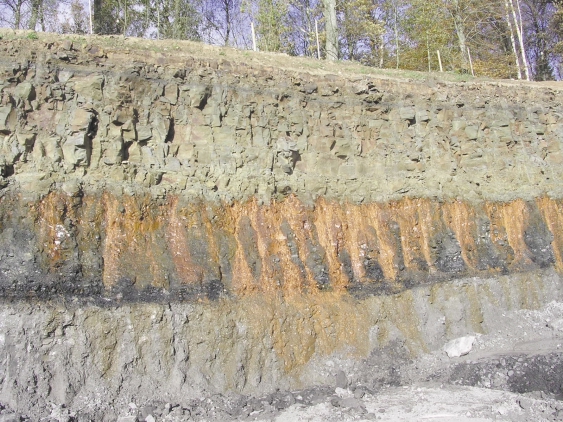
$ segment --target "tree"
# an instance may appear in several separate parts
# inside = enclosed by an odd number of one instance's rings
[[[188,0],[158,0],[155,4],[152,14],[154,20],[154,15],[160,16],[159,23],[158,34],[160,38],[181,39],[200,40],[199,28],[200,22],[200,16],[194,4]]]
[[[316,28],[316,23],[322,19],[323,15],[323,11],[321,2],[316,0],[289,0],[288,11],[286,19],[287,23],[286,30],[286,35],[289,39],[288,43],[292,46],[293,54],[317,57]]]
[[[534,80],[550,80],[554,79],[552,63],[556,61],[555,54],[556,46],[558,38],[556,28],[553,27],[553,22],[556,11],[556,5],[553,1],[541,0],[528,0],[522,3],[521,7],[524,25],[522,32],[526,34],[527,46],[527,52],[532,65],[532,72]]]
[[[28,4],[27,0],[2,0],[1,4],[1,8],[0,19],[5,25],[14,29],[21,29],[23,26],[24,16],[27,10]]]
[[[512,14],[515,25],[516,33],[518,37],[520,48],[521,57],[525,75],[526,76],[526,80],[530,80],[530,74],[527,57],[526,56],[526,49],[524,44],[522,19],[520,5],[519,0],[517,0],[518,10],[518,16],[516,13],[513,0],[508,0]]]
[[[326,58],[329,60],[337,60],[339,51],[338,36],[337,28],[336,9],[336,0],[323,0],[324,10],[325,25],[326,39]]]
[[[35,30],[37,25],[38,20],[42,5],[42,0],[32,0],[31,3],[31,15],[28,24],[28,29],[33,30]]]
[[[563,78],[562,60],[563,52],[563,0],[558,0],[560,1],[555,2],[555,11],[551,20],[550,27],[555,37],[553,51],[553,62],[558,64],[559,66],[554,72],[559,79]]]
[[[506,21],[509,28],[510,34],[511,45],[514,55],[517,70],[518,80],[522,79],[522,75],[520,61],[520,55],[517,46],[514,34],[514,26],[512,21],[510,17],[510,13],[508,4],[508,0],[504,0],[505,4],[506,17]]]
[[[294,50],[290,44],[287,21],[288,17],[288,5],[286,1],[280,0],[258,0],[258,11],[255,17],[256,24],[257,40],[258,46],[260,51],[267,51],[292,53]]]
[[[463,0],[446,0],[446,9],[452,18],[458,40],[459,47],[464,68],[467,69],[468,67],[467,42],[466,29],[466,21],[472,14],[469,8],[471,1]]]
[[[88,17],[85,9],[82,3],[78,0],[73,0],[70,6],[70,19],[62,23],[61,28],[62,32],[65,33],[84,34],[89,33],[89,26]]]
[[[366,63],[375,63],[375,56],[380,45],[380,40],[383,33],[383,26],[376,18],[377,12],[376,7],[371,0],[353,0],[345,2],[341,2],[337,10],[340,18],[338,22],[339,31],[341,36],[341,49],[343,53],[342,57],[347,59],[356,60],[362,60]]]
[[[253,4],[240,0],[205,0],[202,5],[203,31],[208,42],[228,46],[247,47],[249,44],[246,28],[250,28],[249,12],[252,8]]]
[[[403,31],[408,40],[408,48],[404,48],[402,63],[404,68],[423,71],[427,70],[430,71],[438,69],[438,62],[435,51],[440,50],[445,62],[451,61],[451,56],[450,52],[452,40],[452,35],[455,31],[451,20],[445,13],[442,0],[414,0],[405,12],[402,24]]]

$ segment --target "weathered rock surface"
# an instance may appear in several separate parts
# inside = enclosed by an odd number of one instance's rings
[[[87,38],[72,43],[72,50],[60,57],[61,42],[22,39],[1,40],[0,79],[1,94],[0,117],[2,176],[19,183],[21,189],[39,198],[60,184],[72,182],[85,191],[107,189],[126,194],[142,187],[154,197],[174,194],[194,200],[222,201],[247,200],[255,196],[265,203],[294,193],[307,204],[319,197],[356,203],[384,202],[402,197],[457,198],[506,202],[518,198],[529,200],[544,195],[560,197],[563,125],[560,88],[537,84],[504,86],[497,82],[441,83],[354,75],[342,76],[322,72],[309,73],[270,67],[260,64],[250,65],[206,57],[189,43],[180,43],[174,54],[134,51],[135,41],[110,44],[102,51]]]
[[[135,48],[140,41],[117,38],[61,39],[46,35],[35,40],[9,35],[0,41],[0,363],[0,405],[34,417],[81,412],[85,421],[99,411],[116,420],[115,408],[126,408],[132,397],[173,402],[214,393],[235,392],[249,394],[335,383],[344,388],[349,379],[342,369],[320,372],[314,364],[335,355],[360,358],[397,349],[409,356],[440,349],[447,340],[495,329],[497,313],[505,309],[534,308],[561,297],[563,261],[563,113],[561,86],[483,81],[463,83],[403,80],[358,73],[337,74],[338,69],[311,69],[320,62],[283,58],[287,65],[269,65],[274,56],[217,50],[190,43],[146,43],[144,51]],[[362,411],[358,396],[334,399],[337,407]],[[267,406],[292,406],[292,398],[279,393]],[[169,52],[153,51],[163,45]]]

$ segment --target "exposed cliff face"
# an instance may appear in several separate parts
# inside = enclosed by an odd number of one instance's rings
[[[3,176],[18,183],[22,190],[42,195],[54,189],[73,193],[107,188],[119,193],[135,193],[143,187],[155,197],[177,194],[190,200],[233,201],[256,197],[264,203],[293,193],[307,203],[319,197],[356,203],[384,202],[404,196],[496,200],[531,199],[542,195],[561,196],[561,176],[563,123],[559,90],[545,86],[490,83],[440,83],[433,81],[419,82],[354,75],[345,77],[323,72],[305,73],[269,67],[259,63],[250,65],[206,57],[190,43],[180,43],[173,54],[134,51],[135,41],[106,40],[104,49],[88,40],[56,41],[2,40],[0,125]]]
[[[6,247],[22,249],[13,259],[28,258],[25,277],[3,276],[2,287],[29,290],[30,281],[48,275],[66,290],[93,289],[98,292],[124,282],[142,288],[201,288],[209,297],[263,291],[306,292],[320,289],[371,288],[395,291],[406,285],[487,271],[495,273],[561,264],[560,197],[563,126],[560,98],[554,89],[520,85],[504,89],[492,83],[444,84],[291,72],[259,65],[246,66],[223,59],[213,60],[179,52],[174,56],[153,53],[145,57],[128,50],[128,42],[107,42],[104,48],[85,40],[46,42],[20,39],[3,41],[1,131],[2,170],[4,189],[2,220]],[[7,255],[2,263],[13,272],[14,262]]]
[[[8,364],[0,375],[1,400],[30,402],[39,409],[48,399],[69,404],[82,395],[125,398],[127,394],[145,395],[156,387],[141,384],[141,374],[153,380],[161,397],[199,394],[202,390],[251,392],[279,387],[292,388],[328,380],[311,369],[314,361],[336,353],[358,357],[397,342],[414,354],[437,348],[447,338],[494,329],[494,309],[534,307],[560,297],[563,262],[563,112],[560,86],[486,81],[462,83],[403,80],[360,73],[334,74],[342,68],[310,70],[318,61],[297,60],[275,67],[269,65],[280,56],[262,56],[188,43],[164,44],[174,53],[135,49],[139,41],[114,38],[60,39],[46,36],[34,41],[20,37],[0,40],[0,298],[4,301],[0,359]],[[25,344],[32,349],[21,372],[13,364]],[[36,359],[56,354],[65,358],[61,361]],[[31,317],[16,324],[23,311]],[[33,329],[41,335],[28,341]]]

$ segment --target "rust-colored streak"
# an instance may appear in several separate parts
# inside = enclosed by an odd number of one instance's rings
[[[405,267],[411,270],[422,271],[430,270],[432,273],[436,271],[434,264],[431,257],[430,246],[430,239],[433,233],[433,221],[430,201],[426,199],[417,199],[406,198],[390,205],[391,211],[396,217],[400,226],[401,240]],[[420,262],[426,262],[423,267]]]
[[[553,236],[552,247],[554,254],[556,267],[559,271],[563,271],[563,205],[562,201],[546,197],[537,198],[536,202],[546,224]]]
[[[490,237],[493,244],[506,255],[505,263],[513,269],[523,268],[531,264],[530,253],[524,239],[524,234],[528,224],[529,211],[525,202],[521,200],[518,200],[507,203],[486,203],[485,208],[491,224],[490,229]]]
[[[325,291],[327,287],[337,293],[358,287],[357,283],[386,283],[386,287],[400,287],[401,280],[407,280],[410,284],[436,276],[442,271],[454,271],[465,276],[505,268],[511,271],[524,271],[550,262],[545,248],[551,242],[557,269],[563,271],[563,201],[542,197],[533,202],[518,200],[505,203],[491,202],[472,204],[458,200],[441,202],[420,198],[408,198],[388,203],[342,204],[322,198],[313,206],[306,206],[295,196],[261,206],[256,200],[229,205],[182,202],[174,196],[158,203],[149,197],[115,196],[106,192],[100,197],[73,198],[63,194],[53,193],[30,205],[42,264],[51,272],[74,259],[82,260],[83,275],[102,278],[104,286],[111,288],[123,279],[139,288],[183,285],[227,289],[240,296],[262,293],[287,297]]]
[[[454,234],[460,246],[462,258],[471,271],[477,269],[477,250],[474,237],[477,231],[476,226],[476,216],[475,209],[467,203],[458,200],[443,204],[442,211],[445,224]]]
[[[68,258],[69,251],[66,245],[71,237],[71,229],[65,222],[65,218],[69,209],[68,197],[61,194],[53,194],[47,196],[37,204],[36,212],[39,217],[38,228],[37,232],[41,248],[48,259],[47,266],[53,269],[61,262]]]
[[[393,235],[390,229],[391,218],[390,213],[384,205],[376,204],[370,204],[365,206],[366,208],[366,215],[371,222],[376,231],[378,238],[379,247],[378,249],[379,257],[378,261],[382,269],[385,278],[389,280],[396,280],[398,273],[398,269],[396,263],[395,263],[397,252]]]
[[[499,205],[508,242],[514,252],[514,266],[527,266],[532,263],[529,255],[529,251],[524,239],[524,234],[528,224],[529,213],[526,203],[520,199]]]
[[[284,293],[289,294],[301,294],[306,283],[306,272],[296,263],[301,256],[292,257],[292,252],[289,246],[290,239],[283,233],[282,226],[285,219],[288,214],[299,215],[300,211],[300,206],[295,201],[289,201],[286,203],[274,203],[271,208],[269,222],[272,232],[272,255],[279,259],[279,267],[282,271],[281,280],[278,276],[277,283],[281,283]]]
[[[232,287],[235,292],[240,295],[256,292],[258,289],[258,285],[254,278],[250,265],[245,256],[244,245],[241,236],[240,224],[241,214],[245,209],[239,204],[235,204],[231,210],[234,221],[233,225],[236,242],[236,251],[234,257],[233,272]]]
[[[362,207],[351,204],[347,204],[344,206],[345,210],[346,223],[345,226],[346,230],[344,234],[350,255],[351,265],[354,276],[357,280],[363,280],[366,276],[364,262],[369,242],[368,238],[369,234],[368,226],[370,221],[362,214]]]
[[[344,289],[349,283],[348,277],[343,270],[343,265],[340,261],[338,254],[344,248],[343,239],[343,232],[342,209],[338,204],[328,202],[323,198],[318,200],[315,209],[315,218],[314,223],[317,229],[319,242],[325,251],[329,275],[333,289],[337,291]]]
[[[103,276],[104,285],[108,287],[114,286],[119,280],[125,278],[140,286],[151,285],[157,287],[165,287],[167,277],[159,255],[164,253],[162,244],[156,235],[163,223],[163,217],[161,208],[152,209],[150,197],[139,199],[132,197],[124,197],[119,200],[113,196],[107,194],[102,198],[105,206],[105,238],[103,250],[104,265]]]
[[[105,209],[105,238],[102,255],[104,259],[103,278],[103,282],[106,287],[111,287],[116,284],[119,279],[119,273],[120,261],[122,254],[126,247],[126,235],[121,224],[122,217],[118,211],[119,204],[116,198],[106,193],[102,199]]]
[[[297,257],[303,264],[305,272],[302,277],[303,288],[309,292],[314,292],[318,290],[314,275],[310,267],[305,264],[309,252],[307,246],[307,242],[312,242],[313,238],[313,223],[303,204],[294,196],[290,196],[286,202],[290,212],[284,214],[292,231],[295,236],[298,253]]]
[[[194,284],[201,283],[203,279],[203,270],[192,258],[189,249],[189,244],[185,229],[190,223],[186,215],[179,215],[178,204],[177,198],[174,198],[171,203],[168,222],[167,231],[166,230],[168,244],[177,275],[181,283],[186,284]]]
[[[433,205],[429,199],[418,199],[418,210],[420,225],[420,245],[424,257],[427,263],[429,271],[434,274],[437,271],[432,258],[431,249],[431,240],[437,230],[434,224],[434,219],[437,218],[434,209]]]

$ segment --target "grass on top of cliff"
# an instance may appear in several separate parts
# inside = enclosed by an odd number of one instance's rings
[[[563,90],[563,82],[533,82],[495,79],[487,77],[475,77],[455,71],[439,72],[427,72],[369,67],[353,61],[330,61],[300,56],[292,56],[282,53],[261,52],[211,45],[199,42],[180,40],[154,40],[116,35],[101,36],[93,35],[62,34],[38,32],[27,30],[16,30],[0,28],[0,46],[5,42],[12,44],[18,40],[19,49],[16,54],[20,57],[26,50],[30,52],[52,45],[62,44],[66,40],[72,41],[73,49],[82,50],[96,45],[108,54],[127,55],[127,60],[171,64],[184,62],[189,58],[196,58],[202,60],[223,60],[256,68],[263,67],[270,67],[288,71],[305,72],[315,75],[335,74],[344,78],[364,78],[368,77],[401,81],[411,80],[418,81],[465,82],[494,82],[509,86],[515,84]]]
[[[20,48],[33,50],[35,45],[45,47],[52,43],[62,42],[66,40],[72,41],[74,49],[78,50],[95,45],[99,46],[107,53],[129,54],[133,60],[145,61],[152,56],[160,54],[167,56],[167,61],[179,62],[186,57],[191,57],[212,60],[226,60],[236,63],[243,63],[249,66],[270,66],[291,71],[306,72],[313,74],[337,74],[344,77],[365,76],[380,78],[426,80],[431,79],[454,82],[468,81],[482,78],[474,78],[470,75],[453,72],[423,72],[406,70],[382,69],[367,66],[351,61],[339,61],[333,62],[306,57],[292,56],[282,53],[256,52],[249,50],[241,50],[229,47],[215,46],[199,42],[179,40],[151,40],[142,38],[126,37],[115,35],[111,36],[81,35],[71,34],[65,35],[22,30],[14,30],[2,28],[0,32],[0,40],[12,43],[17,40]]]

